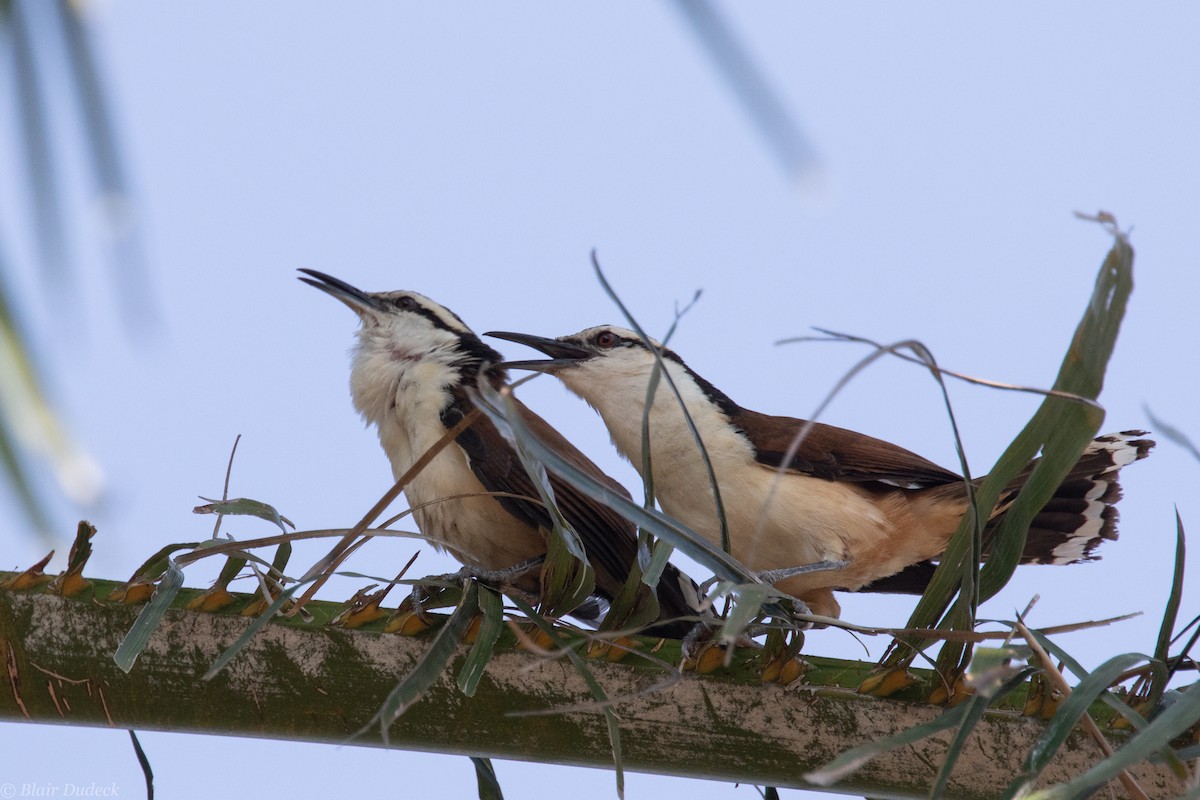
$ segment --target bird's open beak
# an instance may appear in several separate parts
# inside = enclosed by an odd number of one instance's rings
[[[555,339],[520,333],[499,331],[491,331],[483,335],[511,341],[529,346],[547,355],[549,359],[521,361],[506,361],[498,365],[507,369],[523,369],[542,372],[552,372],[565,367],[575,365],[582,361],[593,357],[594,353],[584,348],[574,344]]]
[[[341,280],[324,273],[314,270],[302,268],[297,271],[311,277],[299,277],[301,281],[323,291],[341,301],[361,315],[368,313],[376,313],[382,311],[377,301],[365,292]]]

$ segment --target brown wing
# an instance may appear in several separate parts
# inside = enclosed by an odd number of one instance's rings
[[[848,430],[815,422],[787,466],[789,470],[830,480],[858,482],[881,482],[906,488],[918,488],[961,481],[961,477],[912,452],[893,444]],[[755,448],[757,460],[766,466],[779,467],[794,438],[806,423],[800,419],[772,416],[740,408],[731,418]]]
[[[595,573],[598,593],[611,600],[621,588],[637,555],[637,536],[635,526],[617,513],[581,493],[553,472],[548,472],[555,499],[563,516],[580,537]],[[488,419],[482,417],[455,440],[467,454],[473,471],[486,489],[537,498],[537,490],[513,448]],[[605,473],[555,429],[518,401],[518,408],[525,421],[542,440],[574,465],[626,499],[631,497],[624,487]],[[682,585],[690,580],[670,564],[660,580],[658,591],[661,618],[668,619],[694,615],[684,596]],[[510,498],[496,498],[508,512],[544,530],[552,528],[551,518],[540,503]],[[444,422],[455,424],[453,417],[470,408],[469,400],[462,396],[443,414]],[[682,636],[691,628],[690,622],[677,629],[660,626],[654,630],[661,635]]]

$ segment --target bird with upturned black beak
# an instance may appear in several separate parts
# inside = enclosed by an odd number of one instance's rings
[[[676,353],[627,329],[607,324],[555,339],[510,332],[484,334],[525,344],[551,357],[545,360],[506,362],[504,366],[552,373],[600,414],[619,452],[642,471],[642,423],[649,383],[657,351],[704,443],[723,503],[732,555],[753,571],[787,570],[805,565],[847,563],[843,568],[811,571],[778,580],[776,587],[804,601],[817,614],[835,617],[841,612],[832,590],[921,593],[969,505],[963,478],[897,445],[844,429],[814,422],[786,465],[782,460],[806,421],[747,410],[688,367]],[[1032,521],[1022,559],[1024,563],[1068,564],[1095,558],[1093,551],[1103,540],[1117,538],[1115,504],[1121,495],[1117,474],[1123,466],[1146,456],[1154,444],[1142,430],[1101,436],[1088,445],[1053,497]],[[675,395],[660,382],[649,411],[649,447],[655,493],[663,510],[719,546],[721,529],[709,475]],[[1006,488],[986,526],[994,529],[1032,470],[1032,464]]]
[[[506,384],[506,370],[494,366],[502,356],[479,339],[454,312],[412,291],[367,292],[316,270],[303,269],[300,280],[333,296],[356,312],[361,324],[352,362],[350,386],[354,406],[378,434],[397,481],[433,445],[474,408],[466,390],[475,386],[481,374],[496,390]],[[410,480],[403,489],[421,533],[437,548],[447,551],[470,569],[486,573],[502,572],[544,557],[552,522],[514,448],[482,414]],[[609,601],[619,592],[637,556],[637,534],[631,523],[550,473],[548,479],[562,514],[581,539],[595,574],[597,593]],[[693,583],[670,564],[658,585],[659,623],[648,630],[653,634],[681,638],[694,627],[695,608]],[[518,403],[524,422],[545,442],[578,467],[626,498],[629,493],[533,411]],[[536,594],[539,583],[536,569],[514,580],[517,587]]]

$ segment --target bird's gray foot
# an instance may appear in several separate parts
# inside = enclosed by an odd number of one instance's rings
[[[515,580],[542,566],[545,557],[538,557],[498,570],[484,570],[472,567],[464,567],[454,574],[460,582],[467,577],[472,577],[489,585],[500,587],[505,587],[509,585]]]
[[[426,614],[427,609],[437,607],[434,603],[437,597],[452,586],[459,586],[468,578],[473,578],[487,585],[509,592],[519,592],[524,599],[530,599],[530,595],[515,588],[514,581],[534,570],[540,568],[544,561],[543,556],[497,570],[486,570],[470,566],[463,566],[458,572],[426,577],[427,583],[418,583],[413,586],[410,596],[406,600],[419,619],[427,623],[431,622]]]
[[[820,572],[841,570],[849,566],[850,562],[846,560],[825,560],[811,564],[779,569],[765,570],[755,573],[756,578],[765,583],[773,584],[786,579],[800,575]]]

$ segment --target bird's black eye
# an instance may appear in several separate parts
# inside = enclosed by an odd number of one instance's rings
[[[603,331],[594,336],[594,341],[597,346],[603,349],[610,349],[617,346],[620,341],[620,337],[616,334],[610,331]]]
[[[395,301],[395,305],[402,310],[412,311],[418,309],[418,303],[412,296],[401,296]]]

